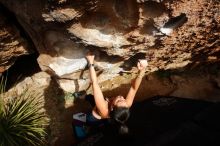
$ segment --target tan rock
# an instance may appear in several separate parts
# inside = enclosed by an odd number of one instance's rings
[[[51,80],[50,75],[44,72],[41,72],[37,73],[30,77],[27,77],[22,81],[17,84],[16,85],[16,86],[9,90],[11,91],[8,92],[14,92],[19,95],[24,92],[24,91],[28,89],[29,90],[33,90],[33,91],[37,89],[38,88],[47,88],[49,85]]]
[[[122,34],[116,32],[116,30],[112,29],[112,33],[106,33],[103,31],[97,28],[85,28],[80,24],[75,24],[69,28],[68,31],[72,34],[76,36],[81,39],[82,39],[83,42],[87,44],[92,45],[99,47],[110,48],[120,49],[120,47],[127,45],[129,45],[129,43],[126,39]],[[120,55],[120,54],[116,52],[116,53],[112,55]],[[110,27],[109,29],[111,29]]]
[[[41,54],[38,59],[38,61],[42,70],[46,70],[51,69],[56,75],[60,76],[78,71],[82,69],[84,69],[87,64],[87,62],[85,58],[86,50],[84,46],[75,43],[67,38],[66,36],[59,32],[52,31],[48,31],[45,36],[44,42],[48,50],[50,50],[51,51],[46,54]]]
[[[19,31],[18,28],[14,27],[16,26],[10,22],[9,19],[0,12],[0,28],[1,26],[0,35],[0,71],[1,73],[5,71],[12,66],[18,57],[24,55],[31,53],[31,49],[29,45],[28,47],[27,41],[21,36]]]
[[[73,93],[74,92],[85,90],[89,88],[90,84],[90,80],[88,79],[83,79],[73,80],[59,79],[58,82],[60,86],[64,91]]]

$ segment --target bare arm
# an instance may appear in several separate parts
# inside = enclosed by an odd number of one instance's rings
[[[86,57],[90,65],[89,70],[90,72],[90,76],[92,84],[94,97],[96,106],[98,110],[101,117],[104,118],[108,117],[108,105],[104,98],[103,94],[98,84],[96,73],[94,67],[95,66],[91,66],[94,62],[94,55],[88,54]]]
[[[139,70],[139,73],[137,77],[132,81],[131,86],[128,93],[126,97],[126,102],[129,107],[132,105],[134,98],[141,83],[143,77],[145,73],[145,69],[147,65],[147,61],[146,60],[142,60],[138,62],[137,66]]]

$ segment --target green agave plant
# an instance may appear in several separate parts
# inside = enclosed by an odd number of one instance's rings
[[[45,139],[46,133],[45,128],[48,124],[48,121],[46,116],[43,110],[43,105],[44,105],[40,94],[30,92],[30,91],[27,90],[23,92],[23,94],[18,96],[18,97],[11,99],[6,103],[3,102],[2,96],[0,96],[0,146],[41,146],[45,145]],[[1,92],[0,94],[2,95],[4,91],[5,86],[5,82],[1,79],[1,84],[0,86]]]
[[[4,92],[5,91],[5,87],[6,87],[6,80],[5,81],[3,77],[2,76],[0,81],[0,121],[3,114],[3,98],[2,95]],[[0,122],[1,122],[1,121]]]

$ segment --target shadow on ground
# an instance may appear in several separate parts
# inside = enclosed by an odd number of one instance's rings
[[[45,104],[45,108],[50,120],[50,124],[48,128],[48,137],[47,137],[49,144],[47,145],[56,146],[69,146],[73,145],[76,141],[72,128],[72,116],[74,113],[81,112],[89,111],[89,108],[91,108],[88,103],[84,102],[86,101],[80,100],[74,101],[73,96],[69,99],[66,98],[70,98],[65,94],[62,89],[60,89],[58,84],[57,83],[54,79],[52,79],[48,87],[44,90]],[[66,104],[67,99],[69,103],[69,107],[67,102]]]

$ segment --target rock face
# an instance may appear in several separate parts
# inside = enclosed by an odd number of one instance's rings
[[[46,32],[44,41],[46,48],[51,51],[50,52],[49,56],[47,55],[40,55],[39,59],[38,59],[43,70],[45,65],[54,71],[56,75],[60,76],[71,73],[74,71],[77,71],[81,69],[84,69],[87,63],[86,59],[84,57],[86,53],[85,47],[79,44],[74,43],[74,42],[69,40],[67,36],[66,36],[61,33],[54,31],[48,31],[50,32]]]
[[[18,28],[14,25],[12,21],[10,21],[10,18],[8,18],[3,14],[2,7],[0,7],[0,30],[0,73],[4,72],[5,71],[12,65],[13,65],[16,60],[17,57],[31,53],[30,47],[26,44],[28,44],[26,40],[20,35],[20,32]]]
[[[27,91],[27,89],[32,91],[36,91],[36,88],[38,89],[37,91],[41,91],[40,88],[44,89],[49,86],[51,80],[50,75],[44,72],[39,72],[30,77],[26,77],[23,81],[19,83],[11,89],[8,91],[12,93],[14,92],[15,95],[19,95],[25,92],[26,89]]]
[[[55,0],[51,1],[37,0],[30,0],[21,2],[10,0],[0,0],[1,3],[14,13],[20,23],[31,38],[40,55],[38,61],[43,71],[46,71],[55,76],[58,82],[64,90],[71,92],[78,90],[85,90],[89,85],[88,72],[84,70],[87,63],[84,57],[87,51],[91,50],[96,54],[97,70],[100,72],[99,81],[102,82],[119,75],[119,73],[132,70],[132,66],[135,66],[137,60],[144,57],[149,59],[149,66],[148,71],[152,72],[156,70],[176,69],[180,69],[188,65],[192,66],[206,62],[210,63],[219,61],[219,25],[220,21],[219,14],[219,4],[218,0],[209,1],[205,0],[194,0],[170,1],[166,0],[162,1],[130,0],[111,0],[107,1],[101,0],[78,0],[74,1],[66,0]]]

